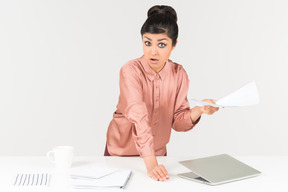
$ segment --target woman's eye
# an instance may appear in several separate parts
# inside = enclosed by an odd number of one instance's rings
[[[150,46],[152,44],[148,41],[146,41],[145,44],[146,46]]]
[[[161,43],[160,42],[158,46],[161,48],[164,48],[166,45],[167,44]]]

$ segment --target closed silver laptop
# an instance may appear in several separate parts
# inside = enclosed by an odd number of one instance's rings
[[[226,154],[219,155],[213,156],[203,158],[178,162],[192,171],[187,173],[178,174],[179,177],[211,185],[216,185],[234,181],[238,180],[252,177],[261,174],[261,172],[249,166],[230,156]]]

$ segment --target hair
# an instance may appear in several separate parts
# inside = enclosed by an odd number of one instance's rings
[[[143,36],[144,33],[159,34],[163,33],[167,34],[168,37],[172,39],[172,45],[175,46],[177,41],[178,35],[177,15],[175,10],[170,6],[160,5],[155,5],[149,9],[147,13],[148,17],[143,25],[141,29],[141,35]]]

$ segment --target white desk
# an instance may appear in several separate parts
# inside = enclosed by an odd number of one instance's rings
[[[164,182],[155,181],[147,176],[144,163],[142,159],[138,157],[89,157],[75,157],[73,163],[73,167],[78,167],[92,165],[114,167],[125,169],[131,169],[133,173],[124,191],[139,192],[161,191],[165,192],[169,191],[190,192],[194,191],[209,192],[211,191],[216,192],[232,192],[239,191],[244,192],[255,191],[260,192],[273,191],[277,192],[282,191],[288,192],[288,157],[235,157],[239,160],[257,169],[263,173],[260,176],[216,186],[211,186],[187,180],[177,177],[177,174],[190,171],[178,163],[178,161],[186,160],[201,157],[158,157],[159,163],[164,164],[170,175],[170,179]],[[101,190],[81,189],[73,189],[71,185],[71,180],[69,176],[70,169],[66,170],[61,170],[54,168],[54,165],[47,160],[46,157],[2,157],[0,159],[0,192],[34,191],[77,192],[83,192],[100,191]],[[46,188],[38,188],[12,187],[13,179],[17,173],[24,173],[26,172],[46,172],[51,174],[50,186]],[[123,191],[124,190],[103,190],[101,191]]]

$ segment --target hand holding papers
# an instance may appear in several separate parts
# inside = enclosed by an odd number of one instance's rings
[[[195,105],[202,106],[209,105],[215,107],[237,107],[253,105],[259,104],[259,96],[255,81],[252,81],[239,89],[216,101],[216,104],[213,104],[201,101],[194,99],[188,99],[192,101],[197,104]]]
[[[90,167],[85,168],[80,168],[76,170],[75,169],[71,175],[73,179],[73,186],[76,188],[95,189],[112,188],[116,188],[123,189],[126,185],[131,175],[131,170],[121,170],[112,168],[92,167]]]

